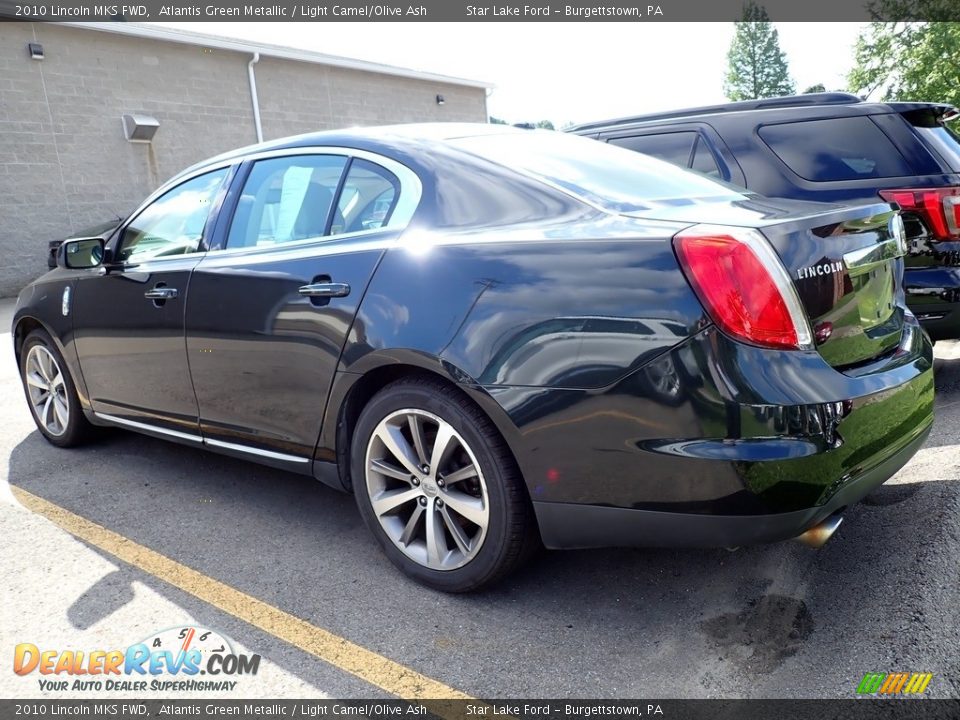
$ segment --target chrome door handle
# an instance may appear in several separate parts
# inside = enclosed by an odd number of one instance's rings
[[[157,287],[145,292],[143,296],[147,299],[156,300],[167,300],[176,298],[178,294],[177,288]]]
[[[348,296],[351,290],[350,285],[346,283],[325,282],[301,286],[298,291],[301,295],[312,298],[321,298],[344,297]]]

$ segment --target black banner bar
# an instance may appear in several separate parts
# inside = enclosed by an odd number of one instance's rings
[[[196,22],[201,21],[417,22],[481,21],[486,22],[625,22],[732,21],[741,19],[745,0],[528,0],[520,2],[513,0],[412,0],[198,0],[129,0],[125,3],[82,0],[28,1],[0,0],[0,17],[13,20],[49,22],[161,21]],[[960,0],[771,0],[761,0],[772,21],[960,21]]]
[[[908,720],[956,720],[960,715],[960,699],[938,700],[920,697],[883,700],[872,698],[849,700],[605,700],[589,699],[547,700],[325,700],[123,700],[106,698],[98,700],[0,700],[0,717],[7,719],[32,717],[87,718],[94,720],[139,720],[143,718],[202,717],[225,717],[246,720],[269,718],[302,718],[306,720],[321,718],[357,718],[410,720],[442,718],[446,720],[591,720],[613,718],[633,718],[673,720],[882,720],[888,718]]]

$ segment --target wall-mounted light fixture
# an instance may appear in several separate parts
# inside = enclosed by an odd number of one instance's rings
[[[122,118],[124,133],[127,140],[131,142],[147,143],[151,142],[159,126],[158,120],[150,116],[135,114],[124,114]]]
[[[439,105],[444,105],[445,103],[445,99],[443,95],[437,93],[436,98],[436,103]]]
[[[39,43],[28,43],[27,47],[30,57],[35,60],[44,60],[44,53],[42,45]]]

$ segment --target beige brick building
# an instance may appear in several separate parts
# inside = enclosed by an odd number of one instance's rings
[[[16,294],[30,280],[46,270],[47,243],[130,211],[159,184],[186,166],[217,153],[258,141],[250,72],[256,91],[263,140],[299,133],[348,126],[427,121],[486,121],[487,84],[293,49],[260,45],[157,27],[122,23],[89,24],[0,22],[0,254],[0,297]],[[153,117],[160,123],[151,143],[136,143],[126,140],[121,117],[126,113]],[[32,59],[28,44],[42,45],[43,59]]]

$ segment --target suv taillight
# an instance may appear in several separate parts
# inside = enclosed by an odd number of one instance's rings
[[[790,277],[765,238],[755,230],[740,228],[700,225],[678,233],[673,240],[675,250],[685,275],[713,321],[727,334],[759,346],[796,349],[810,346],[811,340],[809,326]]]
[[[933,240],[948,240],[960,237],[960,187],[945,187],[941,188],[881,190],[879,194],[885,201],[898,203],[903,211],[918,215],[931,234]]]

